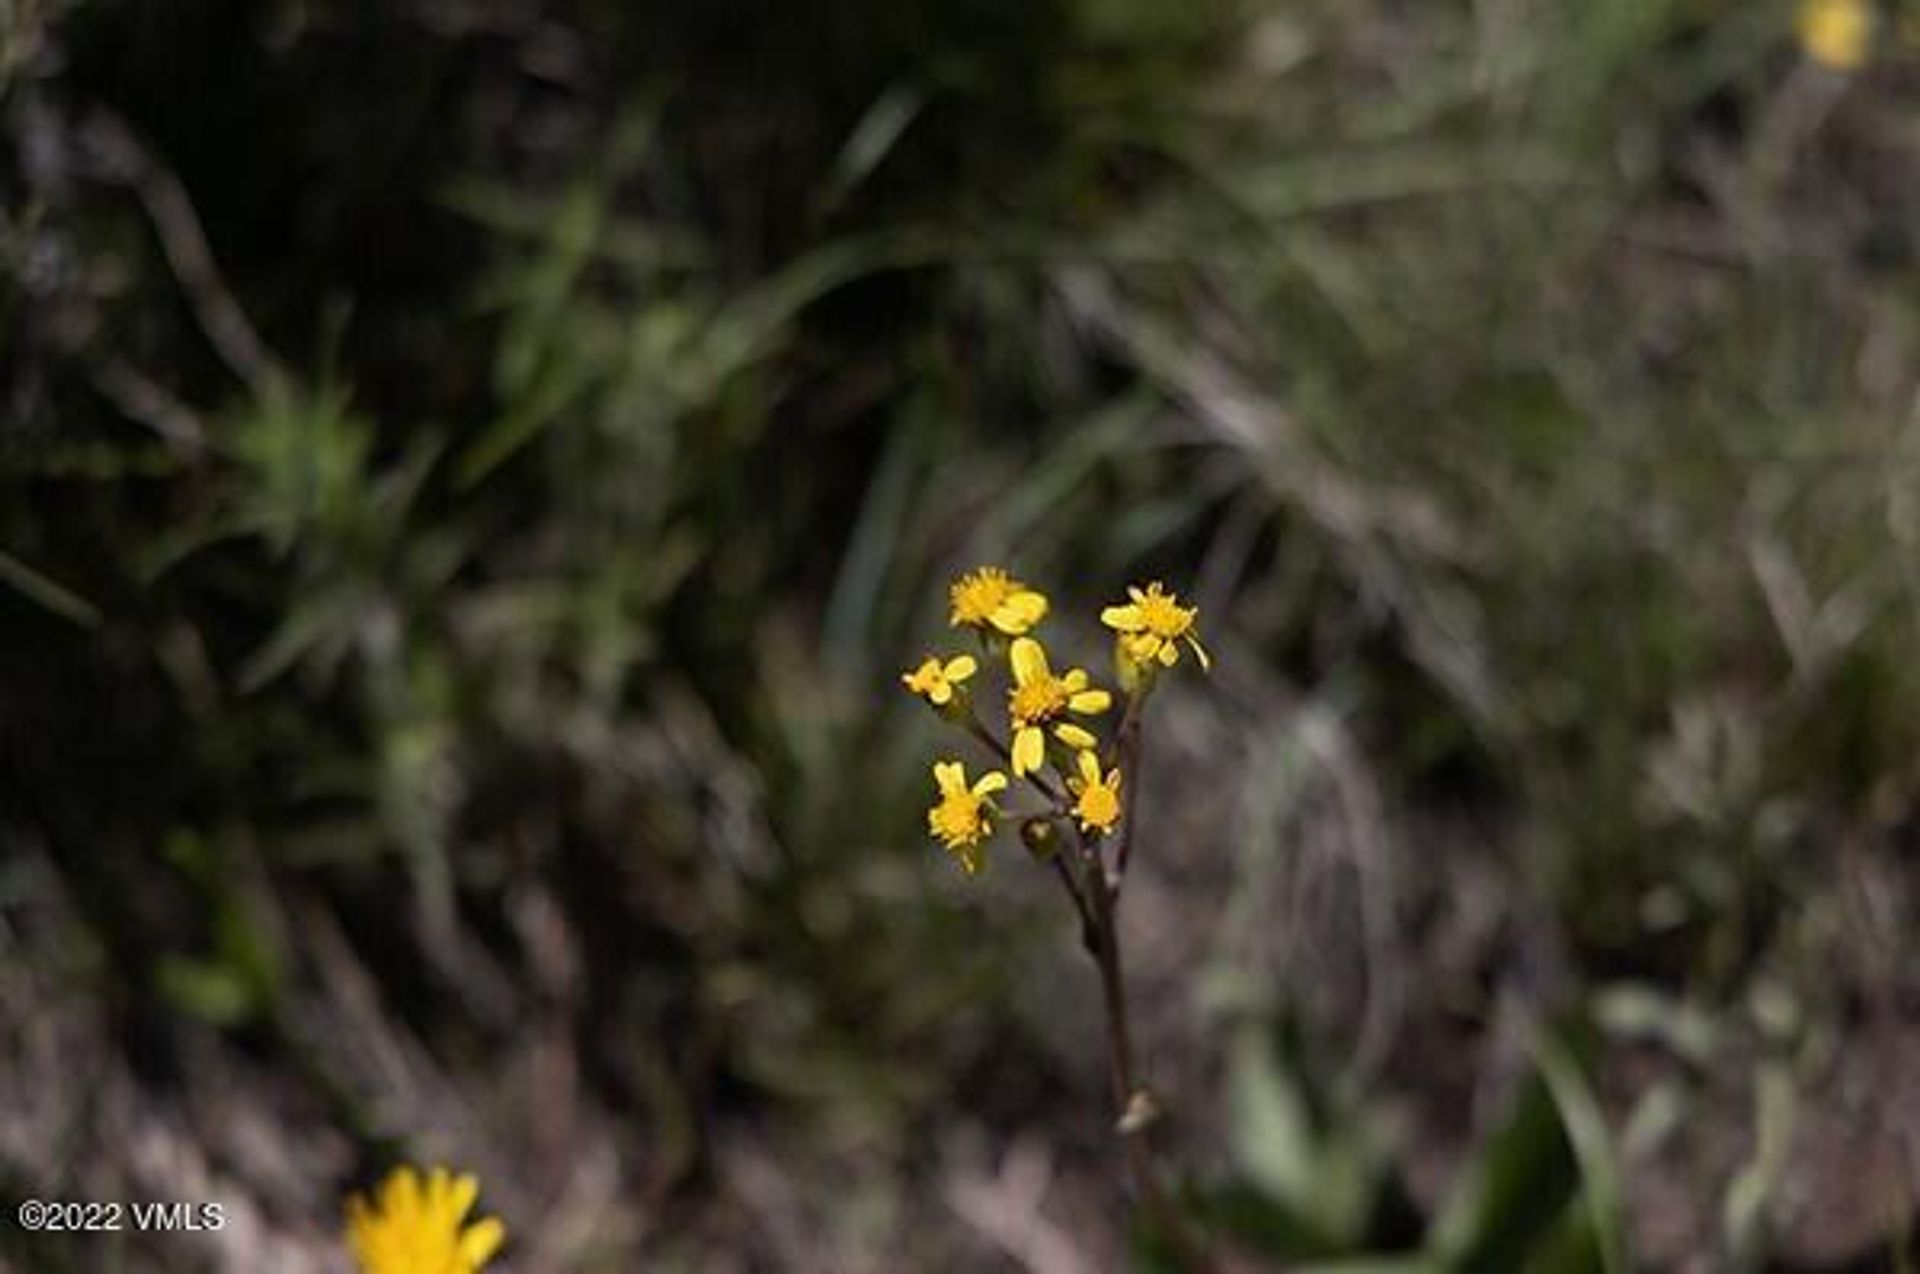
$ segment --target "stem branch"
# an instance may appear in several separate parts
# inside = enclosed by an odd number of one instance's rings
[[[1012,760],[1009,748],[979,721],[978,715],[969,710],[966,726],[970,733],[1011,768]],[[1050,801],[1064,809],[1064,799],[1058,790],[1036,771],[1025,775],[1026,780],[1034,785]]]
[[[1082,942],[1090,953],[1094,952],[1098,943],[1096,922],[1074,873],[1061,853],[1055,853],[1050,861],[1070,898],[1080,919]]]
[[[1121,775],[1122,818],[1117,850],[1112,867],[1106,878],[1108,885],[1117,897],[1129,862],[1134,836],[1137,797],[1141,787],[1140,764],[1143,749],[1139,708],[1144,699],[1141,692],[1130,695],[1116,738],[1117,767]]]

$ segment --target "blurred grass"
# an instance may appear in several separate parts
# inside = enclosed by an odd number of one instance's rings
[[[1096,1267],[1119,1235],[1059,927],[1008,852],[985,891],[962,890],[918,840],[933,730],[892,694],[893,672],[939,632],[948,573],[1005,559],[1077,613],[1152,573],[1198,592],[1223,668],[1155,743],[1170,862],[1142,962],[1155,1061],[1183,1079],[1180,1157],[1205,1178],[1229,1173],[1220,1103],[1261,1071],[1193,992],[1202,969],[1260,1021],[1304,1012],[1363,1131],[1320,1130],[1406,1199],[1348,1198],[1342,1242],[1415,1244],[1402,1211],[1436,1209],[1510,1100],[1559,1113],[1527,1134],[1559,1157],[1546,1227],[1601,1171],[1595,1146],[1662,1092],[1687,1111],[1640,1178],[1700,1204],[1697,1226],[1627,1177],[1642,1261],[1855,1258],[1905,1231],[1885,1216],[1828,1240],[1782,1188],[1782,1086],[1838,1083],[1906,1038],[1915,742],[1910,428],[1920,339],[1913,49],[1890,38],[1876,68],[1846,79],[1798,59],[1786,4],[1575,3],[836,6],[824,13],[665,7],[204,5],[172,25],[106,0],[8,12],[5,501],[0,514],[0,638],[9,958],[54,970],[72,928],[104,966],[20,991],[7,1011],[48,1023],[103,1005],[98,1052],[129,1057],[146,1100],[183,1105],[222,1068],[296,1090],[283,1126],[345,1130],[351,1147],[304,1177],[324,1193],[405,1141],[481,1166],[540,1262],[942,1267],[990,1261],[939,1194],[973,1131],[1047,1130],[1068,1160],[1061,1201]],[[142,188],[98,152],[95,111],[112,110],[181,181],[234,299],[286,367],[229,367]],[[1527,1080],[1508,1056],[1512,1024],[1625,992],[1721,1031],[1704,1061],[1627,1029]],[[79,1190],[85,1174],[23,1139],[6,1178]],[[540,1227],[603,1161],[622,1190]],[[1299,1173],[1270,1142],[1252,1177],[1284,1195]]]

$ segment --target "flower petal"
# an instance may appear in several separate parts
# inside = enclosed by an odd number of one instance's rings
[[[928,701],[937,706],[944,706],[952,701],[954,693],[951,683],[945,680],[934,683],[928,690],[927,695]]]
[[[1207,652],[1197,638],[1189,635],[1186,639],[1203,671],[1210,671],[1211,661]]]
[[[942,670],[944,677],[951,682],[962,682],[973,676],[977,670],[977,662],[973,656],[964,654],[948,661]]]
[[[477,1222],[462,1232],[459,1242],[459,1254],[472,1268],[477,1269],[490,1259],[503,1245],[507,1236],[505,1225],[498,1218],[488,1217]]]
[[[1041,621],[1048,611],[1049,603],[1045,596],[1033,590],[1022,590],[1012,594],[1003,601],[990,618],[994,626],[1011,635],[1025,632]]]
[[[1081,691],[1070,696],[1068,703],[1071,710],[1081,714],[1097,714],[1106,712],[1111,706],[1111,692],[1097,688]]]
[[[388,1178],[383,1188],[383,1210],[390,1212],[401,1211],[411,1213],[419,1210],[421,1197],[421,1183],[418,1171],[409,1165],[403,1165]]]
[[[1016,778],[1038,770],[1044,761],[1044,735],[1038,727],[1029,726],[1020,730],[1015,736],[1011,751],[1011,765]]]
[[[1104,625],[1122,632],[1136,631],[1143,627],[1144,621],[1138,605],[1109,606],[1102,610],[1100,618]]]
[[[1100,765],[1097,757],[1092,750],[1083,750],[1077,753],[1076,762],[1077,768],[1084,781],[1089,784],[1095,784],[1099,782],[1101,777]]]
[[[936,762],[933,771],[937,786],[942,794],[967,790],[963,763],[956,762]]]
[[[1173,641],[1162,641],[1158,653],[1158,658],[1161,664],[1168,667],[1174,666],[1178,659],[1178,647]]]
[[[988,771],[975,782],[971,789],[974,795],[984,797],[1006,789],[1008,785],[1008,778],[1000,771]]]
[[[1062,723],[1054,728],[1056,737],[1069,746],[1083,753],[1097,747],[1097,740],[1094,735],[1080,727],[1069,723]]]
[[[1045,650],[1037,640],[1021,636],[1012,643],[1009,654],[1010,662],[1014,678],[1018,685],[1025,685],[1048,676],[1049,671]]]

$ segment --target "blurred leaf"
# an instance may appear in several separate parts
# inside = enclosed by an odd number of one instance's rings
[[[83,628],[92,628],[100,622],[101,614],[93,604],[11,555],[0,551],[0,581],[12,586],[15,590],[49,611]]]
[[[1695,1066],[1704,1066],[1710,1061],[1720,1036],[1715,1021],[1697,1006],[1646,984],[1617,983],[1597,988],[1590,998],[1593,1016],[1600,1029],[1624,1038],[1656,1040]]]
[[[304,535],[313,534],[335,547],[347,545],[364,527],[366,471],[374,443],[371,423],[351,410],[349,391],[335,384],[307,385],[279,372],[264,379],[256,395],[227,413],[219,432],[220,443],[249,479],[237,488],[237,511],[241,526],[263,537],[275,553],[286,556]]]
[[[1326,1252],[1337,1251],[1362,1239],[1378,1189],[1379,1172],[1363,1127],[1329,1099],[1316,1108],[1297,1071],[1288,1067],[1276,1046],[1274,1031],[1248,1024],[1237,1031],[1229,1054],[1228,1093],[1231,1144],[1236,1159],[1252,1183],[1295,1219],[1299,1228],[1317,1239],[1313,1247]]]
[[[178,956],[169,956],[162,959],[155,974],[158,991],[182,1011],[210,1025],[228,1027],[243,1023],[254,1015],[259,1004],[248,979],[240,972],[224,964]]]
[[[864,112],[845,142],[822,189],[819,205],[822,210],[832,209],[881,164],[920,112],[925,102],[924,93],[906,84],[896,83],[883,91]]]
[[[1548,1085],[1537,1073],[1525,1080],[1504,1117],[1475,1152],[1438,1213],[1431,1230],[1430,1250],[1451,1268],[1461,1270],[1522,1269],[1528,1254],[1579,1189],[1579,1167]]]
[[[1792,1073],[1785,1063],[1769,1060],[1758,1066],[1755,1096],[1755,1136],[1752,1156],[1731,1181],[1723,1201],[1722,1228],[1729,1268],[1737,1270],[1757,1268],[1766,1254],[1770,1234],[1767,1208],[1778,1189],[1791,1151],[1797,1104]]]
[[[870,481],[827,605],[824,646],[829,660],[860,677],[870,661],[866,653],[873,639],[873,614],[885,580],[907,540],[908,523],[914,510],[915,480],[922,465],[928,431],[917,413],[891,432],[888,445]]]
[[[1585,1262],[1593,1249],[1599,1253],[1599,1268],[1610,1274],[1629,1274],[1625,1195],[1613,1137],[1596,1096],[1571,1048],[1558,1033],[1543,1027],[1533,1033],[1529,1048],[1552,1097],[1579,1164],[1581,1188],[1572,1211],[1580,1220],[1569,1228],[1572,1236],[1553,1246],[1565,1253],[1556,1260]]]
[[[1188,1212],[1206,1231],[1230,1238],[1236,1246],[1243,1246],[1265,1256],[1289,1262],[1287,1269],[1301,1268],[1291,1263],[1303,1259],[1331,1258],[1352,1245],[1338,1242],[1310,1218],[1255,1185],[1235,1182],[1205,1190],[1196,1190],[1187,1201]]]
[[[268,637],[240,666],[237,685],[244,694],[256,691],[279,677],[304,660],[313,659],[324,674],[337,667],[354,638],[356,625],[362,614],[359,598],[337,589],[314,593],[291,607]]]

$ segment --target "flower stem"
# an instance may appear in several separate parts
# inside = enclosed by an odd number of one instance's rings
[[[1090,953],[1095,953],[1098,941],[1096,923],[1085,896],[1072,869],[1061,855],[1056,853],[1050,861],[1072,902],[1081,922],[1081,936],[1083,944]]]
[[[1100,875],[1090,882],[1096,941],[1092,952],[1100,974],[1107,1022],[1111,1077],[1119,1113],[1124,1116],[1135,1092],[1133,1077],[1132,1048],[1125,993],[1124,974],[1118,938],[1118,892],[1104,877],[1099,852],[1090,846],[1087,856],[1091,871]]]
[[[1010,768],[1012,763],[1010,749],[980,721],[977,713],[970,711],[965,724],[968,731]],[[1061,793],[1036,772],[1030,772],[1024,777],[1047,798],[1057,806],[1064,808],[1064,800]]]
[[[1088,948],[1099,971],[1106,1020],[1110,1078],[1117,1112],[1116,1126],[1121,1136],[1136,1200],[1162,1238],[1173,1247],[1183,1269],[1201,1271],[1210,1268],[1203,1247],[1171,1206],[1151,1158],[1146,1136],[1152,1117],[1151,1097],[1136,1081],[1119,932],[1119,877],[1107,874],[1096,842],[1082,835],[1080,848],[1087,867],[1086,894],[1091,899]]]
[[[1116,737],[1116,764],[1122,776],[1122,818],[1117,850],[1107,882],[1115,895],[1115,906],[1128,867],[1134,836],[1136,801],[1141,786],[1139,771],[1143,751],[1140,710],[1145,695],[1137,692],[1129,697]]]

